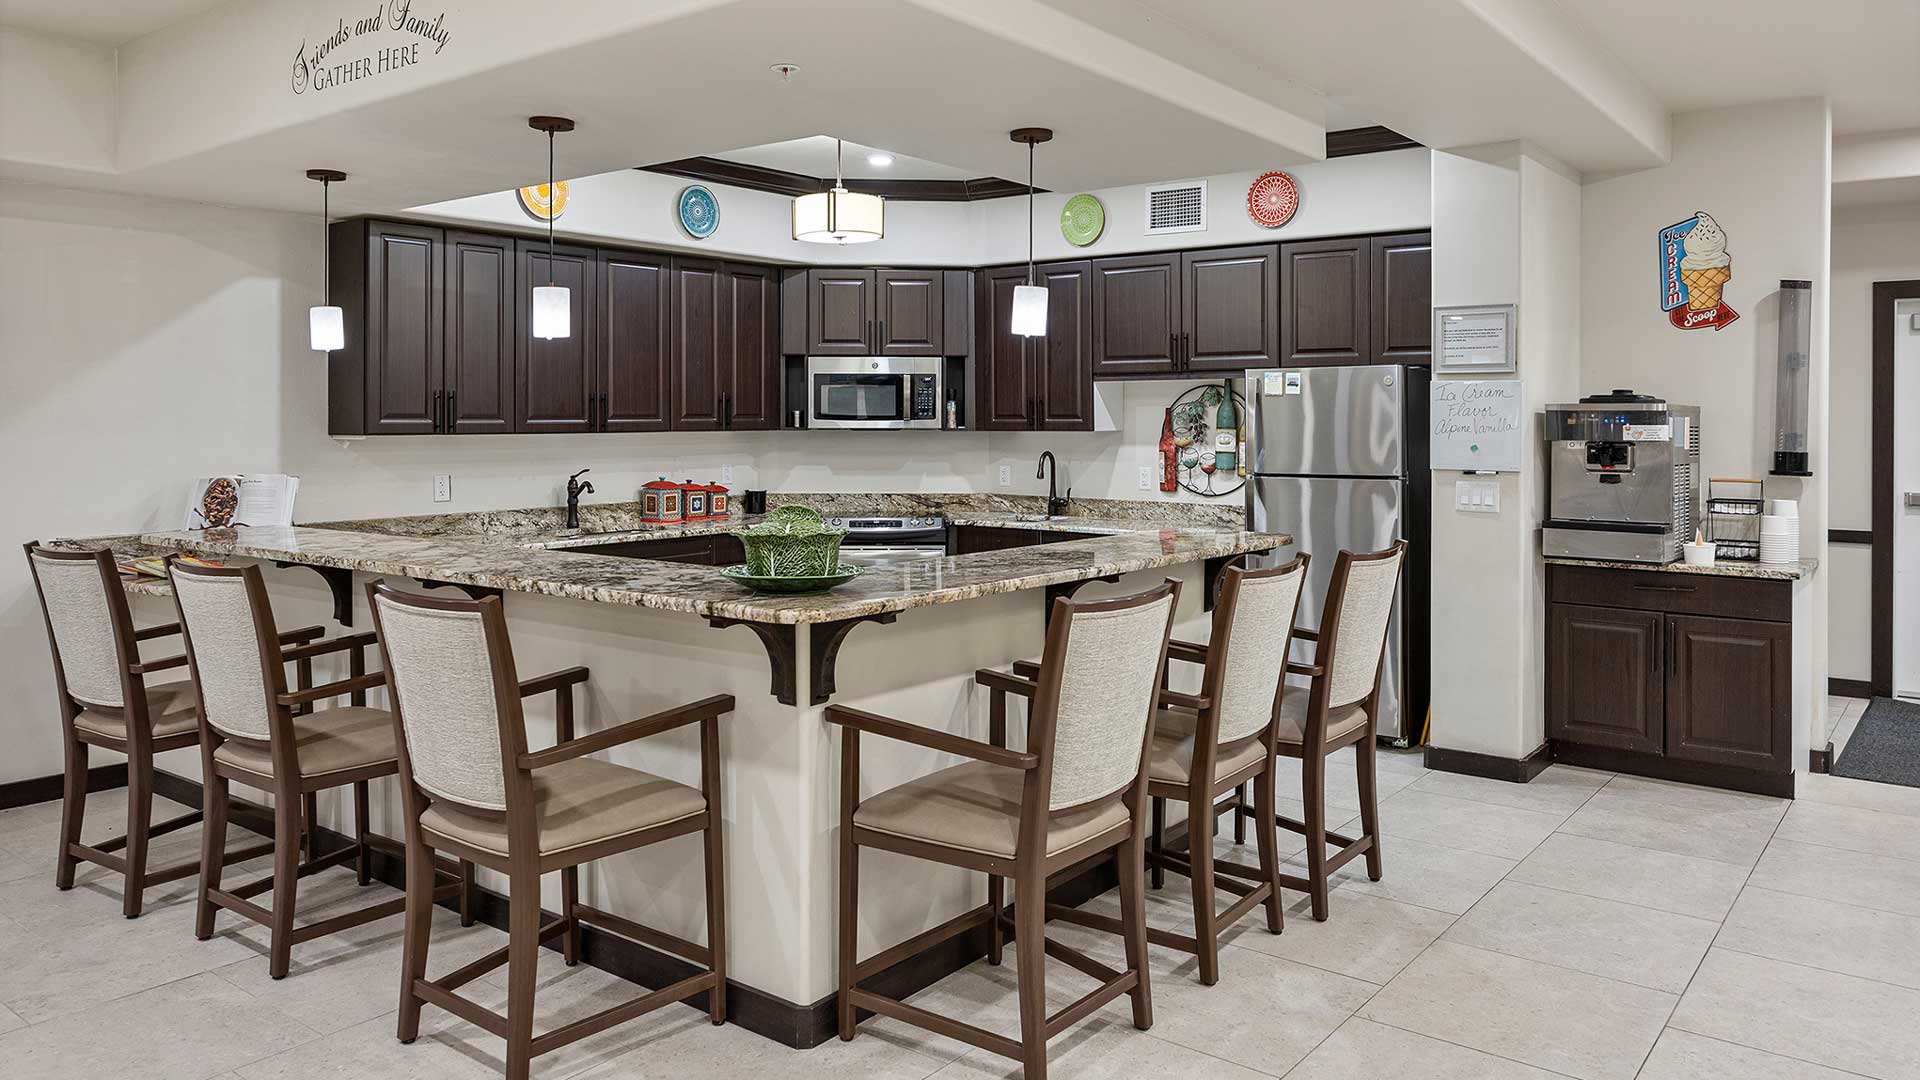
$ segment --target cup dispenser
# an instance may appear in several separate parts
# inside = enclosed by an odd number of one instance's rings
[[[1786,476],[1810,476],[1809,439],[1810,348],[1812,309],[1810,280],[1781,280],[1780,287],[1775,449],[1771,474]]]

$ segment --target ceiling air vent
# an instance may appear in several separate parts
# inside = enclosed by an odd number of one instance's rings
[[[1145,232],[1149,234],[1206,231],[1206,200],[1207,184],[1205,180],[1198,180],[1150,186],[1145,189]]]

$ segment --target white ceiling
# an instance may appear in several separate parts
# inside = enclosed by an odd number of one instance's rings
[[[106,46],[118,46],[166,26],[200,14],[227,0],[0,0],[0,25],[82,40]]]
[[[820,178],[832,177],[834,171],[835,138],[828,135],[816,135],[779,142],[712,153],[707,156]],[[868,146],[848,140],[844,142],[842,153],[842,175],[849,178],[963,180],[979,178],[979,173],[889,150]],[[894,157],[891,166],[875,166],[868,163],[868,154],[883,153]]]

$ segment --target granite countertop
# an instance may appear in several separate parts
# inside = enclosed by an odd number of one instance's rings
[[[582,506],[582,531],[566,531],[558,508],[343,522],[275,528],[154,533],[102,542],[126,541],[218,557],[253,558],[683,612],[705,617],[780,624],[812,623],[893,612],[1276,548],[1292,542],[1288,535],[1245,531],[1221,508],[1186,503],[1142,504],[1088,501],[1083,508],[1103,516],[1042,518],[1023,501],[1001,497],[931,496],[791,497],[781,494],[770,502],[814,502],[826,513],[937,512],[960,524],[1096,533],[1069,541],[874,568],[831,592],[799,596],[756,595],[708,566],[567,551],[566,547],[733,531],[758,520],[746,517],[671,526],[640,526],[629,504]],[[1137,505],[1146,511],[1138,516],[1111,516]]]
[[[1635,562],[1546,557],[1547,564],[1656,572],[1772,580],[1796,580],[1812,576],[1819,566],[1818,559],[1804,559],[1793,563],[1773,564],[1745,561],[1718,561],[1710,566],[1696,566],[1677,561],[1661,565]]]

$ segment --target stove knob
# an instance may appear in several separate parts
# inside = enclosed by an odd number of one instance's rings
[[[843,526],[843,519],[836,517],[827,518],[825,523],[831,527],[839,527]]]

